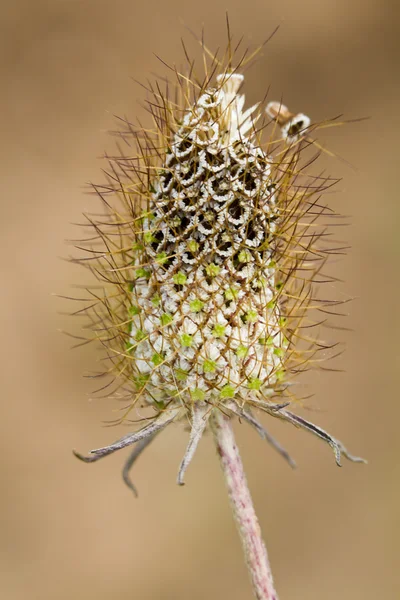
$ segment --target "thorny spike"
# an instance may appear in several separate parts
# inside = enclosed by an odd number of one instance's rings
[[[296,468],[297,467],[296,463],[289,454],[280,444],[262,425],[258,420],[254,417],[249,409],[247,410],[240,408],[237,404],[232,402],[228,407],[233,413],[244,420],[249,424],[254,427],[261,437],[265,440],[276,449],[281,456],[285,459],[292,468]]]
[[[119,450],[149,437],[154,437],[154,435],[173,421],[174,421],[180,410],[179,406],[174,408],[168,409],[158,417],[140,430],[134,433],[129,434],[121,438],[112,444],[108,446],[90,451],[90,456],[85,456],[75,451],[73,451],[76,457],[85,462],[94,462]]]
[[[280,403],[275,403],[253,398],[250,398],[248,402],[270,414],[273,416],[276,413],[287,407],[291,402],[287,401]]]
[[[124,466],[122,473],[122,477],[129,489],[131,489],[135,496],[138,497],[138,493],[136,488],[131,479],[129,474],[130,470],[137,459],[147,447],[154,439],[158,433],[154,433],[154,434],[140,440],[133,449],[131,453]]]
[[[184,475],[196,451],[197,447],[206,427],[211,411],[209,406],[205,403],[197,403],[193,405],[192,414],[192,422],[189,442],[183,459],[179,469],[177,481],[178,485],[184,485]]]
[[[335,456],[336,464],[341,468],[341,453],[349,460],[353,462],[367,464],[367,461],[363,458],[351,455],[340,441],[333,437],[321,428],[301,417],[289,411],[282,410],[276,414],[276,416],[291,423],[296,426],[310,432],[329,444],[333,451]]]

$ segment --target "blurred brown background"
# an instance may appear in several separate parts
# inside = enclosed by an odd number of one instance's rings
[[[189,471],[185,489],[175,486],[176,472],[187,438],[181,427],[171,428],[140,459],[134,473],[140,496],[136,501],[120,480],[121,454],[90,467],[72,458],[71,447],[84,451],[107,443],[125,433],[125,429],[104,429],[101,422],[115,416],[113,403],[105,400],[87,401],[93,385],[81,375],[97,367],[94,347],[69,351],[70,340],[56,330],[80,326],[59,313],[74,307],[50,294],[73,294],[72,283],[85,284],[86,272],[60,260],[71,252],[64,240],[81,234],[73,224],[91,203],[80,187],[88,180],[101,181],[101,152],[114,146],[104,132],[115,125],[112,114],[144,117],[137,101],[144,93],[130,78],[143,80],[153,72],[166,73],[152,53],[179,64],[182,60],[180,36],[191,39],[182,22],[198,32],[204,22],[210,48],[225,45],[225,9],[229,10],[233,32],[255,46],[278,25],[282,26],[246,79],[247,102],[257,101],[271,83],[270,99],[282,99],[295,111],[304,111],[317,121],[343,112],[347,118],[371,116],[371,120],[324,132],[319,138],[356,167],[354,171],[339,160],[323,158],[321,163],[335,175],[344,178],[330,198],[334,208],[351,216],[351,225],[342,232],[352,246],[352,252],[330,270],[346,281],[330,291],[338,297],[356,297],[343,324],[354,329],[353,333],[335,332],[347,345],[346,355],[334,364],[345,373],[309,374],[306,390],[316,394],[309,404],[319,412],[311,416],[371,462],[367,467],[347,463],[337,469],[329,449],[306,434],[278,422],[269,426],[296,458],[300,467],[295,473],[245,425],[236,428],[253,495],[267,543],[281,600],[363,600],[400,598],[400,467],[398,375],[399,211],[398,183],[399,111],[399,20],[393,0],[258,1],[214,0],[135,3],[131,0],[3,0],[1,7],[1,136],[2,376],[0,538],[1,595],[9,600],[109,600],[117,598],[148,600],[250,600],[251,592],[211,438],[204,439]]]

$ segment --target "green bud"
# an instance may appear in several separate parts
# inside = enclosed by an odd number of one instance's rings
[[[255,390],[257,391],[261,388],[262,382],[260,379],[256,378],[252,378],[249,382],[248,384],[248,388],[251,390]]]
[[[226,300],[230,301],[236,299],[238,295],[239,292],[240,291],[235,288],[232,288],[232,287],[225,290],[224,295]]]
[[[208,276],[213,277],[217,276],[220,272],[220,267],[217,265],[213,263],[212,263],[206,267],[206,272]]]
[[[251,256],[250,252],[246,250],[243,250],[239,253],[238,258],[239,262],[242,263],[246,263],[250,261],[251,260]]]
[[[151,360],[154,365],[157,366],[164,362],[164,358],[161,354],[157,353],[156,353],[152,356]]]
[[[201,311],[204,306],[204,302],[198,299],[194,299],[196,300],[191,301],[189,305],[191,311],[197,313]]]
[[[144,239],[145,243],[149,244],[154,241],[154,238],[152,232],[148,231],[147,230],[144,234]]]
[[[151,304],[152,302],[153,306],[157,306],[159,305],[161,300],[161,296],[157,293],[153,295],[151,299]]]
[[[187,276],[181,271],[179,272],[173,276],[173,280],[175,284],[179,285],[183,285],[185,284],[187,280]]]
[[[216,362],[209,359],[207,359],[204,361],[203,368],[204,372],[207,373],[215,372],[217,366]]]
[[[147,269],[143,268],[140,268],[136,270],[136,278],[140,278],[142,277],[148,279],[149,279],[151,275],[151,271]]]
[[[225,399],[232,398],[235,396],[235,389],[232,385],[228,384],[221,389],[220,393],[220,397]]]
[[[274,354],[279,357],[283,357],[285,353],[284,349],[278,347],[273,350],[273,352]]]
[[[190,240],[187,244],[187,247],[189,251],[193,253],[197,252],[198,248],[199,248],[199,244],[194,240]]]
[[[181,343],[182,346],[187,347],[191,347],[193,342],[193,336],[189,334],[183,334],[180,339]]]
[[[251,310],[247,312],[245,316],[245,321],[248,323],[254,323],[258,321],[259,316],[256,310]]]
[[[160,321],[162,326],[166,326],[173,322],[173,318],[170,314],[166,313],[163,313],[160,317]]]
[[[156,261],[157,263],[162,265],[163,264],[168,260],[166,252],[161,252],[156,255]]]
[[[178,381],[185,381],[188,375],[188,372],[183,369],[179,369],[179,368],[175,370],[175,376]]]
[[[193,401],[203,401],[205,397],[205,393],[202,389],[198,388],[194,388],[193,390],[190,390],[191,398],[192,396]]]
[[[225,333],[226,327],[220,324],[216,324],[213,329],[212,332],[215,337],[222,337]]]
[[[237,357],[240,358],[244,358],[248,353],[248,348],[242,345],[241,345],[237,348],[236,353]]]
[[[144,387],[149,380],[150,378],[150,374],[138,374],[134,379],[135,385],[136,383],[137,388],[141,388]]]
[[[142,244],[138,242],[134,244],[133,243],[132,249],[135,253],[136,252],[143,250],[144,248],[143,244]]]

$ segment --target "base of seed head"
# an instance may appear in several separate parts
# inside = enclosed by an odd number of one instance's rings
[[[125,436],[108,446],[91,451],[88,457],[74,451],[75,456],[85,462],[95,462],[125,447],[135,445],[125,465],[123,471],[123,479],[137,497],[137,491],[129,476],[129,471],[147,446],[151,443],[159,432],[172,422],[181,418],[176,408],[165,413],[151,424],[136,432]],[[350,461],[364,463],[368,462],[362,458],[351,455],[342,443],[318,426],[283,408],[277,410],[273,405],[269,414],[305,430],[326,442],[333,449],[336,463],[340,468],[342,455]],[[191,415],[191,428],[189,442],[178,472],[177,485],[184,485],[184,476],[197,448],[199,442],[206,428],[212,412],[221,409],[210,406],[205,403],[200,402],[193,405]],[[296,468],[296,463],[288,453],[254,416],[249,408],[244,409],[235,402],[230,401],[225,408],[230,415],[236,416],[250,425],[285,459],[292,468]]]

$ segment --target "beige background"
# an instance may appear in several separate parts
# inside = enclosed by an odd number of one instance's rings
[[[237,426],[238,438],[269,551],[281,600],[394,600],[399,599],[400,499],[398,370],[399,219],[398,166],[399,128],[399,20],[391,0],[291,0],[267,1],[205,0],[201,3],[175,0],[136,3],[132,0],[2,0],[0,13],[1,109],[1,302],[2,374],[0,536],[1,595],[8,600],[113,600],[120,598],[143,600],[244,600],[252,597],[211,438],[204,439],[182,489],[175,485],[176,472],[187,437],[179,426],[169,430],[147,451],[134,470],[141,497],[136,502],[119,478],[123,457],[116,455],[94,466],[81,464],[72,458],[71,447],[87,450],[110,442],[126,430],[104,429],[101,422],[114,417],[115,406],[108,400],[87,401],[93,385],[81,376],[97,366],[94,347],[69,351],[71,341],[56,330],[81,326],[62,314],[73,307],[50,293],[79,294],[70,284],[85,284],[86,272],[60,259],[71,252],[63,240],[79,236],[80,213],[92,205],[80,188],[88,180],[101,181],[101,152],[113,144],[104,132],[114,125],[112,115],[144,116],[136,101],[144,96],[133,80],[165,72],[152,53],[179,64],[182,59],[180,35],[191,40],[181,21],[198,31],[204,21],[211,48],[225,44],[224,12],[229,9],[233,31],[253,45],[260,42],[280,23],[279,31],[247,78],[248,101],[256,101],[271,84],[270,99],[282,99],[296,111],[305,111],[317,120],[343,113],[348,118],[371,116],[371,120],[327,132],[322,137],[329,147],[357,167],[354,171],[339,160],[323,158],[324,167],[344,180],[329,199],[337,210],[351,215],[350,226],[342,232],[352,246],[352,252],[330,270],[345,281],[328,292],[339,297],[356,297],[342,323],[355,331],[336,334],[347,343],[346,355],[334,364],[346,372],[308,375],[306,391],[316,394],[309,404],[320,411],[311,416],[371,462],[368,467],[349,464],[338,470],[327,447],[305,434],[275,421],[269,426],[296,458],[301,467],[294,473],[245,426]]]

